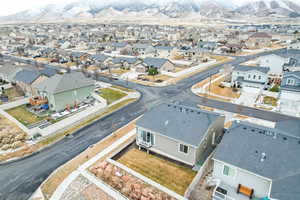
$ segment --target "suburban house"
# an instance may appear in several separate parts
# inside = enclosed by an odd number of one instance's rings
[[[300,121],[296,119],[290,119],[288,120],[283,120],[276,122],[275,127],[276,129],[287,132],[290,136],[294,136],[300,138]]]
[[[298,199],[300,195],[299,188],[296,186],[300,184],[300,162],[299,158],[300,150],[300,146],[299,137],[290,136],[288,133],[274,128],[269,128],[244,122],[234,122],[231,128],[227,130],[213,157],[213,176],[218,182],[217,186],[214,192],[214,199],[229,199],[242,200],[251,198],[279,200],[291,200]]]
[[[169,72],[174,70],[175,68],[175,67],[174,63],[173,63],[167,59],[161,58],[154,58],[148,57],[144,59],[142,63],[136,66],[136,71],[139,72],[144,73],[150,68],[156,68],[159,72],[163,71],[167,71]]]
[[[248,48],[261,48],[266,47],[271,45],[272,36],[267,33],[263,32],[257,32],[253,34],[252,34],[245,43]]]
[[[270,54],[270,55],[263,56],[258,58],[258,64],[262,67],[267,67],[270,69],[269,74],[270,76],[277,77],[281,77],[283,72],[283,68],[285,64],[287,61],[287,59],[278,55],[274,54]]]
[[[131,67],[136,65],[141,62],[140,60],[134,57],[116,57],[112,59],[109,63],[113,68],[130,69]]]
[[[292,72],[284,73],[281,84],[280,99],[280,111],[286,113],[299,115],[300,113],[300,71],[296,71]]]
[[[94,81],[86,77],[80,72],[74,72],[72,73],[58,74],[42,82],[35,87],[38,91],[38,97],[42,99],[47,99],[50,110],[55,111],[60,111],[71,107],[75,107],[84,101],[90,96],[94,89]]]
[[[300,41],[295,41],[293,42],[288,45],[288,49],[295,49],[300,50]]]
[[[37,95],[37,93],[36,86],[40,85],[40,83],[47,79],[48,79],[48,77],[37,70],[24,69],[20,71],[16,73],[16,74],[13,81],[15,82],[17,86],[21,88],[25,94],[25,95],[29,96],[33,96]]]
[[[18,66],[10,64],[4,64],[4,65],[0,67],[0,79],[3,80],[7,81],[8,82],[13,82],[15,76],[18,72],[22,70],[22,68]]]
[[[267,67],[256,67],[239,65],[235,67],[234,67],[231,78],[231,85],[234,87],[240,87],[244,89],[246,91],[252,91],[256,92],[264,88],[264,87],[268,82],[268,76],[269,68]]]
[[[206,111],[191,107],[184,106],[176,104],[162,104],[156,107],[155,107],[146,113],[137,121],[136,126],[137,132],[136,139],[136,143],[140,148],[144,148],[148,150],[189,165],[194,166],[199,162],[203,162],[213,150],[220,140],[223,134],[224,120],[224,116],[211,112]]]
[[[154,54],[155,52],[155,51],[154,47],[149,44],[141,43],[135,43],[137,44],[133,44],[132,49],[134,55],[139,55]]]

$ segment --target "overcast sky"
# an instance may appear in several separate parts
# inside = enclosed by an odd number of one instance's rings
[[[54,4],[64,2],[73,2],[76,0],[0,0],[1,5],[0,6],[0,16],[4,16],[17,13],[17,12],[29,9],[34,7],[38,7],[50,4]]]

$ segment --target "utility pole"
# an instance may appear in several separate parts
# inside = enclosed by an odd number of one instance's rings
[[[211,73],[209,71],[209,85],[208,96],[210,96],[211,84]]]

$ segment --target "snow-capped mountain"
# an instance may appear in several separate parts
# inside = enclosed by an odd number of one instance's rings
[[[104,17],[120,17],[124,16],[143,17],[155,17],[178,18],[193,16],[203,16],[213,18],[233,18],[245,15],[266,16],[275,14],[279,16],[295,16],[300,15],[300,0],[250,0],[246,1],[234,0],[150,0],[146,1],[142,0],[83,0],[75,1],[74,3],[54,5],[50,5],[40,8],[28,10],[12,15],[0,18],[1,19],[7,21],[48,20],[54,20],[75,19],[79,18],[90,19]]]
[[[292,1],[286,0],[257,0],[259,1],[255,1],[245,4],[247,5],[242,6],[236,10],[238,12],[242,14],[254,15],[259,16],[266,16],[274,14],[285,16],[289,16],[294,13],[300,13],[300,10],[299,1],[297,5],[297,3]]]

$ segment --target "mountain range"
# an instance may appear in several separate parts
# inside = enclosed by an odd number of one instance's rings
[[[250,0],[246,1],[232,0],[150,0],[146,1],[142,0],[108,0],[104,1],[100,0],[80,0],[72,3],[64,4],[53,4],[38,8],[28,10],[4,17],[0,17],[0,21],[30,21],[53,20],[78,19],[95,19],[99,18],[138,17],[181,18],[197,17],[220,18],[232,19],[239,18],[244,16],[249,17],[253,16],[258,17],[266,17],[270,16],[279,17],[300,17],[300,0]]]

